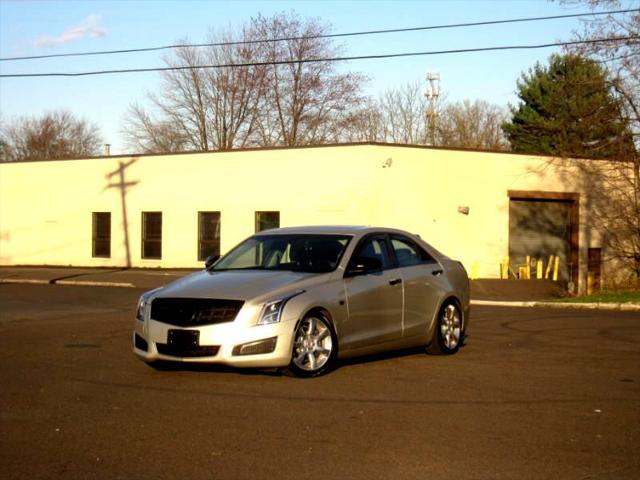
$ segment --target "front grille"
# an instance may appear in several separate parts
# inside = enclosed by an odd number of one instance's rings
[[[151,319],[172,325],[184,327],[201,326],[228,322],[232,322],[236,317],[244,302],[236,300],[185,298],[155,298],[151,304]]]
[[[134,338],[134,342],[135,348],[140,349],[138,350],[148,351],[148,345],[147,341],[137,334],[135,334]]]
[[[205,357],[217,355],[220,347],[218,346],[191,346],[175,345],[156,343],[157,350],[160,354],[177,357]]]

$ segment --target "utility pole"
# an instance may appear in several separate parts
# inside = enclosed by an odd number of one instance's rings
[[[427,72],[426,79],[428,83],[425,95],[428,100],[428,105],[426,114],[427,120],[427,133],[428,143],[432,146],[434,146],[436,142],[436,134],[437,130],[436,128],[438,113],[437,108],[438,100],[440,96],[440,73]]]

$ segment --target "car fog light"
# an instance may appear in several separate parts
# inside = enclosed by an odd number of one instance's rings
[[[266,339],[257,341],[243,344],[235,346],[232,352],[233,356],[246,355],[253,355],[270,353],[274,351],[277,341],[277,337],[274,337]]]

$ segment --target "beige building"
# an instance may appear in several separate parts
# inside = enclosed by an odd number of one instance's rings
[[[417,233],[446,254],[462,261],[472,277],[499,278],[501,263],[509,254],[514,271],[527,255],[546,260],[549,254],[561,256],[560,277],[584,285],[588,267],[600,269],[597,260],[601,253],[597,233],[590,230],[587,194],[545,157],[385,144],[352,144],[316,147],[259,149],[224,152],[106,157],[74,160],[0,164],[0,265],[66,265],[103,267],[128,266],[149,268],[198,267],[209,253],[225,252],[258,229],[274,226],[349,224],[391,226]]]

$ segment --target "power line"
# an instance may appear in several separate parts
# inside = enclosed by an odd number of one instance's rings
[[[191,44],[179,44],[153,47],[100,51],[77,52],[56,54],[0,58],[0,61],[30,60],[63,57],[103,55],[133,53],[167,50],[169,49],[211,47],[250,44],[271,43],[283,41],[293,41],[307,39],[334,38],[356,36],[395,33],[466,27],[481,26],[548,20],[594,16],[609,15],[634,12],[640,12],[640,8],[599,12],[594,12],[548,16],[473,22],[392,29],[376,30],[330,34],[285,37],[270,39],[263,39],[223,42]]]
[[[200,69],[233,68],[260,66],[273,66],[277,65],[360,60],[381,59],[404,57],[437,55],[509,50],[537,49],[582,44],[591,44],[603,42],[612,42],[634,40],[639,40],[640,36],[628,36],[626,37],[616,37],[587,40],[559,42],[533,45],[518,45],[474,48],[446,50],[418,52],[410,52],[387,54],[320,58],[298,59],[259,62],[201,65],[170,67],[160,67],[125,69],[93,71],[69,73],[62,72],[50,73],[28,73],[0,74],[0,78],[52,77],[73,77],[112,74],[141,73]]]

